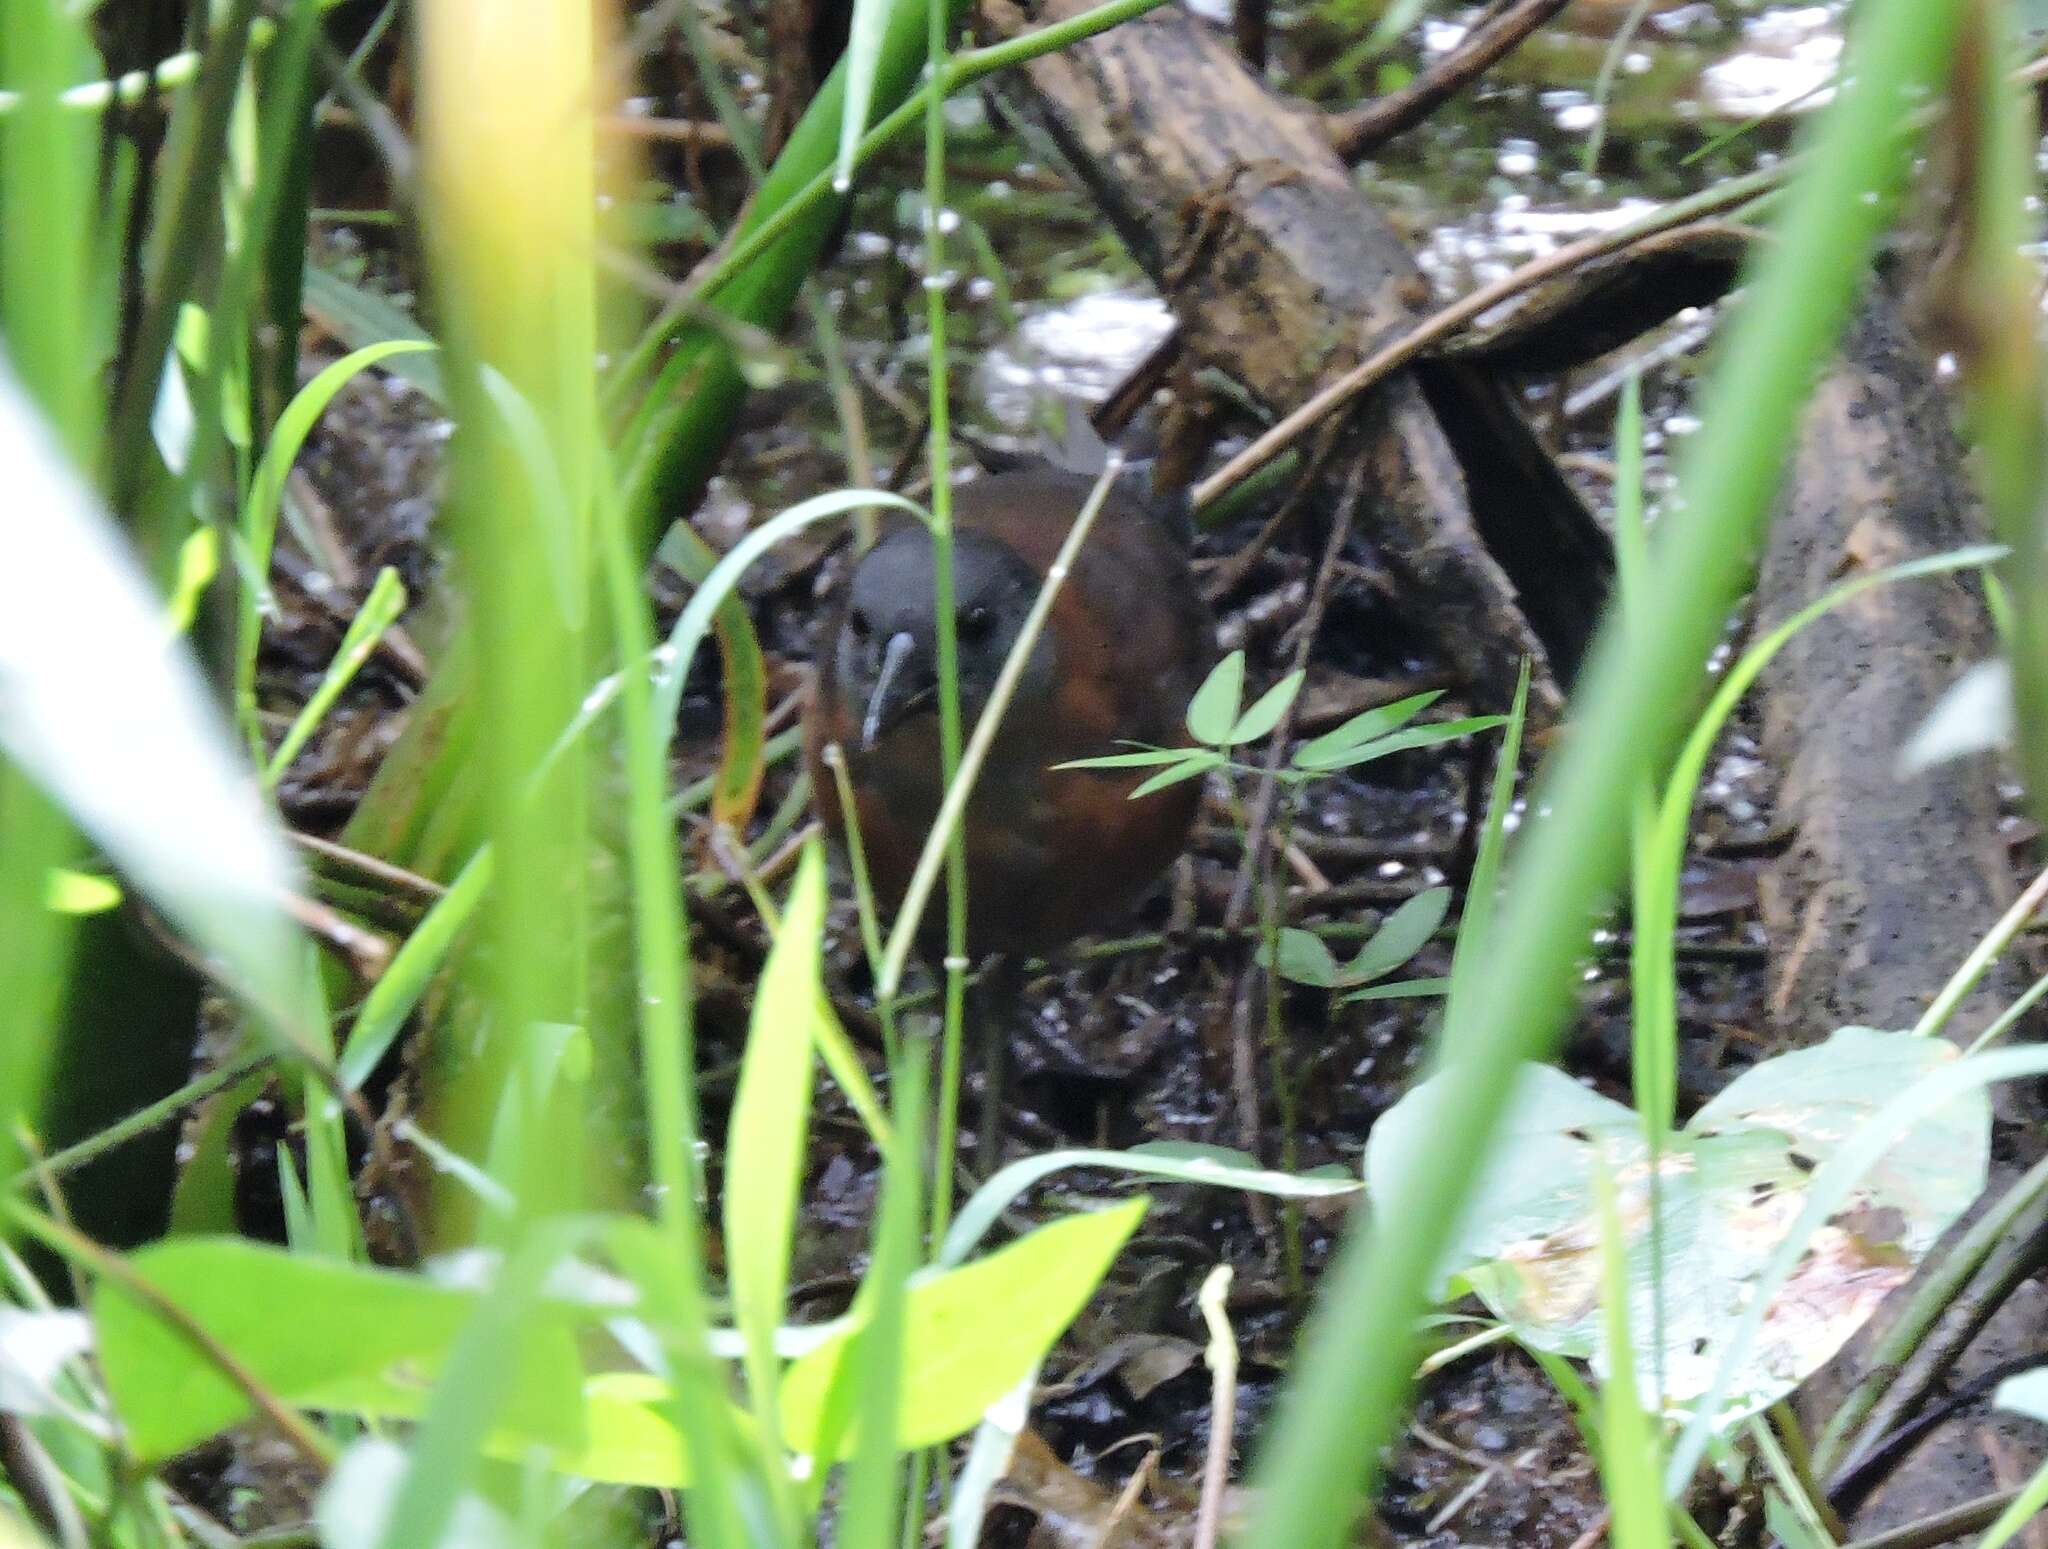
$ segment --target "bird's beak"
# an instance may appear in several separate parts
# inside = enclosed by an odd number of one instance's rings
[[[885,644],[881,664],[866,709],[861,728],[861,751],[871,750],[880,735],[902,720],[925,696],[926,692],[905,669],[916,649],[915,637],[909,631],[898,631]]]

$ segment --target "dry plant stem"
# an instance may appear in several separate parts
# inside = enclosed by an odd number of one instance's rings
[[[1940,1513],[1844,1545],[1842,1549],[1931,1549],[1987,1527],[2001,1515],[2020,1494],[2019,1488],[1987,1494]]]
[[[1513,50],[1569,4],[1571,0],[1519,0],[1495,17],[1474,27],[1454,49],[1404,87],[1348,111],[1331,115],[1325,124],[1331,144],[1347,163],[1358,161],[1395,136],[1415,126]]]
[[[1830,1474],[1846,1461],[1859,1458],[1903,1419],[1903,1409],[1883,1422],[1873,1416],[1879,1404],[1903,1377],[1909,1363],[1950,1307],[1967,1294],[1967,1288],[2022,1217],[2048,1200],[2048,1157],[2032,1166],[1965,1234],[1910,1299],[1864,1359],[1868,1369],[1861,1381],[1842,1400],[1814,1445],[1816,1470]]]
[[[1245,827],[1244,860],[1226,910],[1224,932],[1230,937],[1244,930],[1254,887],[1263,877],[1269,890],[1278,889],[1266,840],[1277,801],[1278,771],[1297,719],[1298,694],[1271,733],[1263,772]],[[1260,1103],[1252,1025],[1254,995],[1263,987],[1270,1015],[1277,1011],[1277,984],[1271,971],[1245,965],[1233,1000],[1231,1033],[1233,1097],[1237,1108],[1239,1148],[1259,1155]],[[1327,607],[1336,565],[1350,532],[1362,492],[1365,466],[1362,458],[1353,462],[1296,643],[1293,670],[1305,670]],[[1248,1210],[1261,1235],[1270,1242],[1274,1235],[1271,1203],[1263,1195],[1248,1196]],[[1281,910],[1276,898],[1259,928],[1271,951]],[[1290,1236],[1290,1251],[1298,1240]]]
[[[1875,1459],[1871,1454],[1908,1423],[1932,1390],[2003,1304],[2048,1260],[2048,1203],[2043,1184],[2048,1181],[2048,1160],[2042,1161],[2014,1186],[1993,1214],[2003,1218],[2004,1232],[1986,1235],[1995,1244],[1960,1289],[1936,1308],[1940,1316],[1913,1346],[1888,1385],[1880,1388],[1870,1404],[1868,1418],[1857,1432],[1852,1459],[1836,1489],[1848,1489]],[[1961,1247],[1975,1247],[1974,1230]],[[1916,1303],[1906,1313],[1922,1313]]]
[[[68,1260],[119,1286],[189,1344],[247,1398],[253,1407],[273,1424],[291,1446],[324,1477],[335,1461],[331,1443],[310,1427],[298,1413],[265,1387],[234,1355],[176,1303],[134,1270],[124,1257],[105,1248],[72,1227],[12,1200],[0,1206],[16,1227]]]
[[[0,1479],[11,1485],[28,1518],[51,1543],[66,1549],[87,1549],[91,1542],[63,1474],[20,1415],[0,1414]]]
[[[367,985],[379,979],[390,964],[394,949],[384,937],[362,928],[321,901],[287,892],[279,898],[280,909],[345,966],[357,982]]]
[[[1210,1335],[1204,1358],[1212,1371],[1212,1415],[1193,1545],[1195,1549],[1215,1549],[1219,1534],[1234,1433],[1238,1349],[1224,1304],[1233,1274],[1228,1265],[1219,1265],[1208,1275],[1198,1295],[1198,1303]]]
[[[290,830],[288,837],[297,847],[327,863],[334,871],[350,873],[430,903],[437,901],[448,892],[444,885],[383,859],[313,835]]]
[[[1324,417],[1502,303],[1590,261],[1624,249],[1644,237],[1741,204],[1780,185],[1786,177],[1790,162],[1728,181],[1702,194],[1672,203],[1628,225],[1573,242],[1444,307],[1328,384],[1194,487],[1190,494],[1195,508],[1205,507],[1290,445]]]
[[[886,949],[879,992],[893,997],[899,987],[919,920],[932,892],[950,835],[959,825],[980,769],[995,738],[1031,650],[1043,630],[1053,602],[1066,579],[1074,559],[1093,526],[1123,461],[1113,451],[1054,561],[990,693],[989,700],[963,750],[957,775],[949,784],[901,904]]]

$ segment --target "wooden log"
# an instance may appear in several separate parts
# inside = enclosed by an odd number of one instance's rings
[[[1333,151],[1320,115],[1272,95],[1244,69],[1224,38],[1172,6],[1033,64],[1005,89],[1009,107],[1048,138],[1176,311],[1188,360],[1225,374],[1276,416],[1416,322],[1432,298],[1415,260]],[[1408,592],[1405,601],[1481,699],[1505,703],[1525,654],[1536,663],[1536,712],[1553,717],[1605,599],[1612,562],[1605,538],[1539,447],[1500,383],[1482,368],[1462,364],[1433,367],[1427,395],[1418,372],[1399,373],[1375,392],[1347,433],[1358,441],[1378,484],[1366,527]],[[983,25],[1005,37],[1085,11],[1088,0],[985,0]],[[1469,440],[1445,433],[1452,417]]]
[[[1784,1046],[1813,1044],[1844,1024],[1907,1028],[2015,897],[2014,878],[2000,833],[1996,762],[1980,756],[1901,777],[1897,753],[1958,674],[1997,649],[1980,586],[1972,576],[1922,578],[1869,591],[1795,637],[1764,677],[1764,751],[1783,773],[1778,815],[1793,839],[1764,875],[1759,895],[1770,938],[1767,1027]],[[1760,577],[1756,628],[1768,630],[1848,575],[1980,541],[1982,531],[1945,400],[1926,355],[1909,335],[1892,294],[1880,286],[1811,399]],[[1980,1405],[1940,1425],[1872,1486],[1843,1501],[1859,1534],[1912,1522],[2002,1486],[2009,1471],[2039,1462],[2038,1427]],[[2035,1348],[2048,1294],[2030,1285],[1973,1328],[1953,1379],[1960,1383]],[[1916,1276],[1800,1395],[1800,1410],[1818,1424],[1868,1372],[1872,1341],[1923,1277]],[[2026,976],[2008,954],[1946,1028],[1965,1042],[2025,986]],[[2029,1125],[2001,1125],[1992,1195],[2010,1183],[2027,1151],[2039,1155],[2037,1102]],[[1997,1105],[2013,1114],[2011,1092]]]

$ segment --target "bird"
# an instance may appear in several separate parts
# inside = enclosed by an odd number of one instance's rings
[[[1035,955],[1123,920],[1184,849],[1200,803],[1200,781],[1185,781],[1132,801],[1132,792],[1153,768],[1059,769],[1060,764],[1122,750],[1119,744],[1182,745],[1186,707],[1215,661],[1215,627],[1191,572],[1187,545],[1161,507],[1113,485],[1032,649],[964,814],[969,952],[974,959]],[[933,543],[922,521],[892,520],[856,564],[825,624],[817,652],[804,741],[815,804],[827,832],[844,845],[846,824],[827,750],[837,748],[852,792],[861,848],[881,908],[898,907],[943,798]],[[960,485],[953,497],[955,622],[962,729],[972,728],[1094,481],[1046,463],[1014,469]],[[943,888],[925,911],[919,938],[928,947],[943,933]]]

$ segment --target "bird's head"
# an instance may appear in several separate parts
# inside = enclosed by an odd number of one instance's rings
[[[834,671],[847,707],[859,716],[859,746],[868,750],[897,727],[938,711],[938,626],[934,600],[934,548],[923,526],[905,526],[888,533],[858,562],[833,648]],[[1036,597],[1040,580],[1014,550],[990,534],[962,528],[955,533],[953,568],[958,677],[964,721],[969,725],[986,701]],[[1025,700],[1051,682],[1052,643],[1041,635],[1028,659],[1018,693]]]

